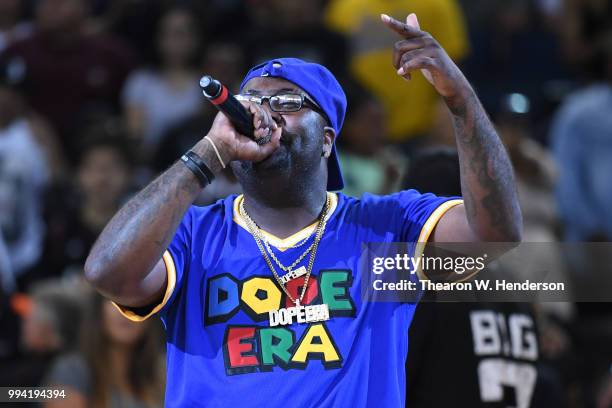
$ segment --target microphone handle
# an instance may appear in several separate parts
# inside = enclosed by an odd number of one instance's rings
[[[204,96],[219,110],[225,114],[238,132],[254,140],[254,131],[252,115],[247,110],[234,96],[227,88],[218,81],[209,76],[204,76],[200,81],[200,86],[202,87]]]

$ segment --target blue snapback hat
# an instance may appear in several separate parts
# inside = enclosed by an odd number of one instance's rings
[[[241,91],[247,82],[254,77],[274,77],[286,79],[303,89],[322,109],[338,137],[344,120],[347,104],[346,96],[340,85],[332,73],[326,68],[321,65],[304,61],[296,58],[278,58],[267,61],[252,68],[246,75],[240,86]],[[328,176],[327,189],[331,191],[341,190],[344,186],[334,140],[328,163]]]

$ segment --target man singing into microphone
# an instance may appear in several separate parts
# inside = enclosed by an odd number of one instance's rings
[[[394,46],[393,64],[398,74],[407,78],[421,70],[452,111],[460,160],[463,200],[442,198],[410,190],[387,196],[365,195],[361,201],[333,192],[343,187],[335,146],[345,115],[346,99],[338,82],[325,67],[291,58],[278,58],[254,67],[246,74],[238,97],[253,115],[256,139],[271,135],[271,142],[261,145],[237,132],[223,114],[218,114],[208,134],[177,162],[133,198],[109,222],[90,253],[85,269],[88,280],[129,318],[138,322],[158,313],[166,328],[168,361],[166,403],[168,407],[203,406],[390,407],[403,406],[405,398],[404,364],[408,346],[407,331],[415,309],[415,303],[363,302],[360,293],[361,278],[357,272],[362,242],[517,242],[521,239],[522,224],[510,162],[494,129],[467,80],[436,41],[419,27],[414,14],[404,24],[383,14],[381,21],[402,38]],[[244,195],[231,196],[205,208],[190,206],[198,194],[226,165],[231,167],[243,187]]]

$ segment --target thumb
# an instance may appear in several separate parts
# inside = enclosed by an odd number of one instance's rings
[[[417,29],[420,29],[420,25],[419,24],[418,19],[415,13],[412,13],[408,15],[406,19],[406,24]]]

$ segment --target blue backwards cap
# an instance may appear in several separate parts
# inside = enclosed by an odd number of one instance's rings
[[[347,104],[346,96],[340,85],[334,76],[327,68],[315,63],[311,63],[295,58],[277,58],[255,66],[246,75],[240,86],[241,91],[247,82],[254,77],[274,77],[286,79],[300,87],[322,108],[338,138],[344,120]],[[341,190],[344,186],[334,140],[328,163],[328,178],[327,189],[331,191]]]

